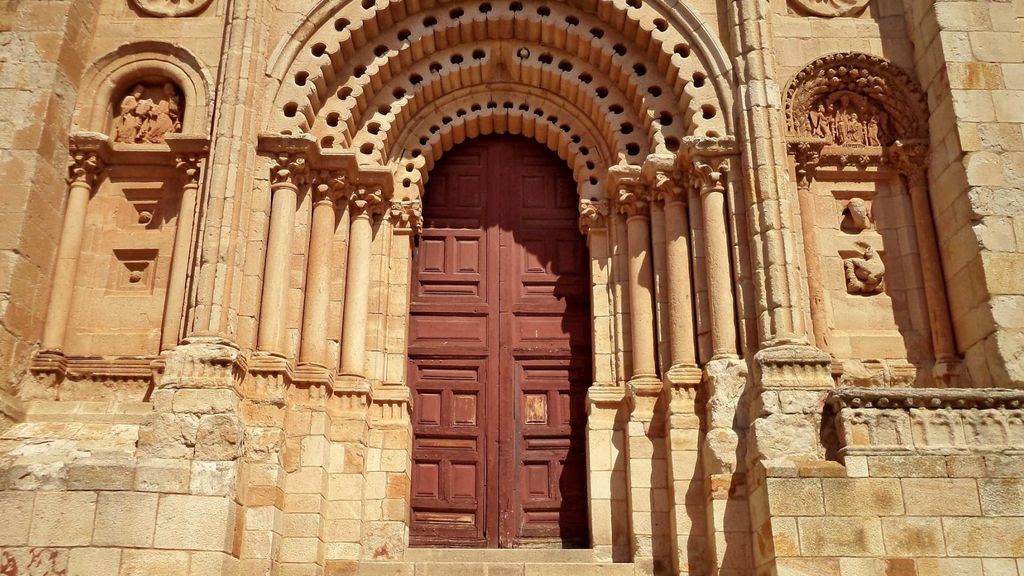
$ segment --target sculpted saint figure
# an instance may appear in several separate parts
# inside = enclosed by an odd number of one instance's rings
[[[828,130],[828,122],[826,115],[824,104],[818,104],[817,108],[809,111],[809,119],[811,135],[819,138],[826,138]]]
[[[114,141],[118,143],[163,143],[168,132],[181,132],[181,106],[180,99],[174,85],[168,82],[162,86],[162,99],[156,102],[149,98],[144,98],[146,87],[142,84],[138,84],[121,101],[118,115],[113,122]]]
[[[144,88],[141,84],[135,86],[130,94],[126,95],[121,101],[119,109],[119,114],[114,123],[114,142],[134,143],[144,120],[138,112],[139,103],[142,99]]]
[[[179,99],[172,84],[166,82],[163,87],[163,99],[149,110],[149,123],[142,139],[149,143],[159,143],[164,141],[164,135],[169,132],[176,132],[181,130],[180,118]]]
[[[846,123],[846,132],[844,140],[844,144],[851,145],[861,145],[865,144],[864,131],[864,126],[860,121],[857,113],[853,111],[850,115]]]
[[[866,144],[870,146],[882,146],[879,135],[879,124],[877,116],[873,115],[868,121],[865,129],[866,131]]]

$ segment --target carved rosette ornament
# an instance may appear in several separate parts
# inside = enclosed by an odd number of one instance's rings
[[[422,232],[422,205],[420,199],[410,199],[412,200],[392,201],[388,209],[388,218],[394,228],[400,230],[411,230],[413,234],[418,234]]]
[[[132,4],[147,15],[159,17],[176,17],[189,16],[197,14],[209,6],[212,0],[131,0]]]
[[[786,108],[787,130],[791,140],[824,140],[828,145],[849,149],[868,149],[842,152],[855,160],[861,156],[870,156],[870,150],[892,145],[898,139],[927,139],[927,107],[920,89],[914,81],[896,65],[877,57],[858,53],[834,53],[813,61],[793,78],[786,90]]]
[[[870,2],[870,0],[790,0],[791,4],[795,6],[801,11],[813,15],[827,17],[852,16],[859,14]]]
[[[607,200],[587,199],[581,199],[579,202],[579,213],[580,211],[579,224],[580,230],[583,234],[587,234],[593,230],[602,230],[607,228],[608,224],[608,217],[610,213],[610,208]]]

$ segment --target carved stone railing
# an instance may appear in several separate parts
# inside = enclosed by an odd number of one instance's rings
[[[840,443],[840,455],[871,455],[901,453],[936,453],[999,452],[1012,451],[1024,453],[1024,391],[1003,389],[891,389],[851,388],[833,391],[826,400],[836,411],[835,424]]]

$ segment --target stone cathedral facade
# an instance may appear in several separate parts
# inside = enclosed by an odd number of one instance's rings
[[[422,576],[427,575],[1024,576],[1024,0],[5,0],[0,18],[0,526],[1,576]]]

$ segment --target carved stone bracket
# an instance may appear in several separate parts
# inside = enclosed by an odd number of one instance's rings
[[[608,217],[610,213],[610,208],[608,200],[586,199],[579,200],[579,226],[581,233],[588,234],[594,230],[605,230],[608,226]]]

